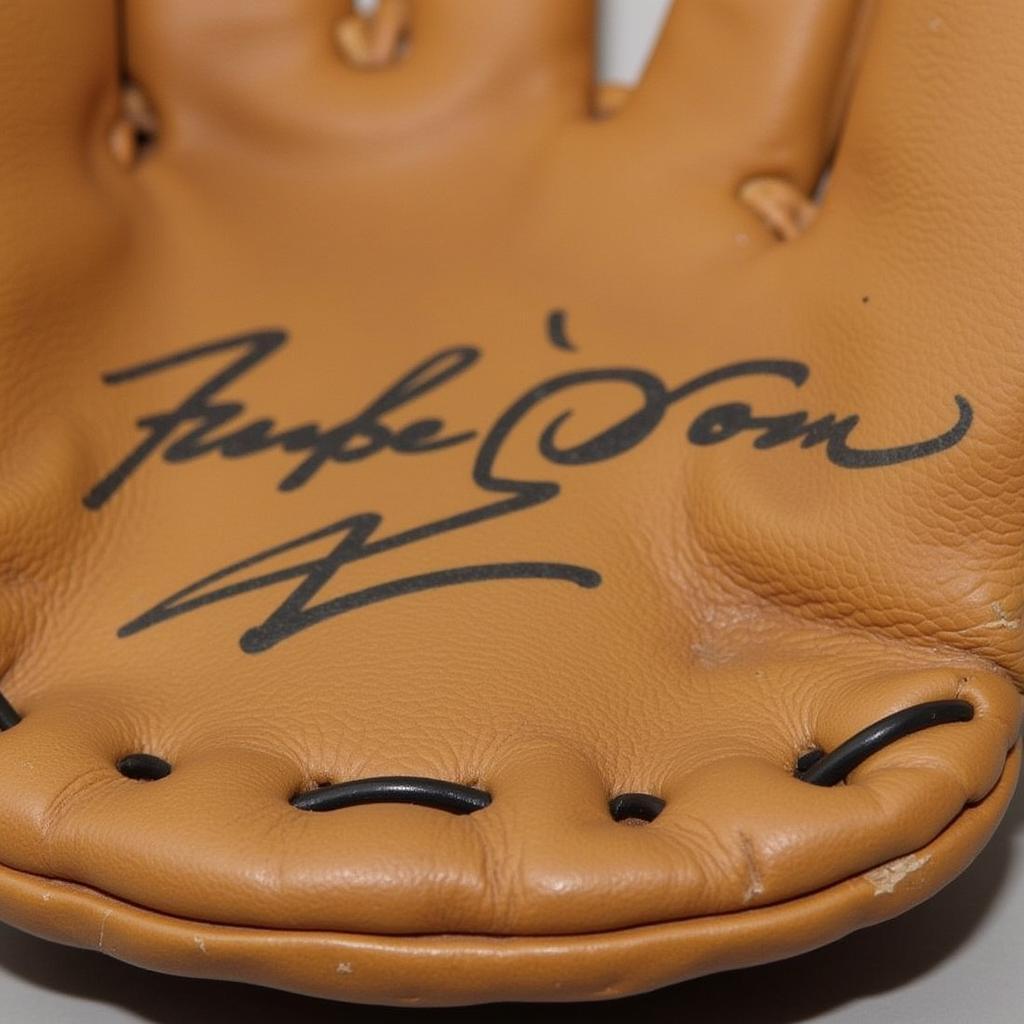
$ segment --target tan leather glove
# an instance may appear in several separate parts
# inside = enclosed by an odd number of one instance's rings
[[[1024,9],[1018,1],[886,0],[870,25],[847,109],[863,6],[853,0],[690,0],[677,4],[647,78],[616,117],[597,119],[591,106],[591,7],[582,0],[419,0],[358,23],[339,0],[126,0],[120,15],[113,0],[3,0],[0,17],[0,481],[0,723],[0,916],[24,929],[164,971],[249,981],[347,1000],[397,1003],[602,998],[796,953],[912,907],[962,870],[994,829],[1015,785],[1022,673],[1022,321]],[[813,225],[808,198],[839,141],[830,188]]]

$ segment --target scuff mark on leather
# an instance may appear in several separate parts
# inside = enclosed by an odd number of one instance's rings
[[[931,854],[923,855],[912,854],[895,860],[866,873],[863,877],[872,887],[876,896],[892,894],[908,877],[925,866],[931,859]]]
[[[747,867],[748,883],[743,896],[743,905],[748,905],[765,893],[765,887],[763,877],[752,839],[745,833],[740,834],[740,845]]]
[[[1002,602],[997,601],[992,603],[990,607],[995,617],[995,619],[984,624],[983,628],[1010,630],[1016,631],[1021,629],[1022,623],[1020,618],[1009,615]]]
[[[105,933],[107,922],[114,913],[114,909],[108,909],[103,914],[101,919],[97,943],[97,948],[100,952],[104,950]]]

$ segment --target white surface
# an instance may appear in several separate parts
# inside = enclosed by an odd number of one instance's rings
[[[462,1020],[483,1023],[528,1018],[536,1024],[570,1021],[650,1021],[739,1024],[965,1024],[1018,1024],[1024,995],[1019,928],[1024,922],[1024,795],[1019,793],[1002,828],[968,873],[933,900],[904,917],[795,960],[735,974],[720,975],[623,1002],[596,1006],[502,1007],[416,1012],[345,1007],[254,988],[152,975],[92,953],[60,948],[0,926],[0,1022],[59,1024],[198,1024],[243,1021],[247,1024],[339,1022],[377,1024],[397,1020]],[[647,45],[669,3],[665,0],[613,0],[605,14],[609,32],[600,52],[606,79],[635,79],[643,65]]]

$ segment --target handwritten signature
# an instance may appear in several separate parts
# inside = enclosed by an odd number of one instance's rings
[[[507,439],[534,408],[556,396],[575,395],[592,383],[625,385],[636,391],[640,407],[575,445],[563,446],[558,439],[573,410],[561,411],[548,422],[536,443],[541,456],[555,467],[583,466],[616,458],[641,444],[658,427],[671,407],[727,380],[773,376],[801,388],[811,376],[806,363],[766,358],[728,364],[671,387],[645,369],[616,367],[579,370],[549,378],[522,394],[501,413],[479,441],[472,469],[472,482],[492,499],[481,505],[395,533],[385,533],[382,514],[362,511],[237,561],[173,593],[119,629],[118,636],[129,637],[165,621],[247,593],[288,583],[294,587],[267,618],[241,635],[240,646],[248,654],[262,653],[311,626],[370,605],[414,593],[474,582],[515,579],[562,581],[584,588],[598,587],[603,579],[593,568],[554,562],[499,562],[454,567],[392,580],[315,603],[317,596],[347,565],[549,502],[561,494],[557,481],[503,477],[494,470]],[[385,450],[414,457],[478,439],[474,429],[449,434],[442,418],[410,418],[401,426],[390,425],[402,410],[468,372],[481,358],[481,350],[469,346],[446,348],[417,364],[351,419],[325,428],[314,422],[281,429],[272,417],[246,419],[246,404],[219,396],[285,346],[289,335],[284,330],[260,330],[208,343],[103,376],[106,384],[117,385],[225,354],[233,358],[173,408],[139,418],[143,439],[83,498],[87,509],[99,510],[119,492],[147,461],[157,456],[172,464],[213,456],[235,460],[277,448],[298,457],[296,466],[277,484],[282,492],[301,488],[328,464],[360,461]],[[946,433],[922,442],[880,449],[861,449],[849,443],[860,416],[828,414],[812,421],[806,410],[773,416],[757,416],[749,404],[732,402],[711,407],[693,419],[686,434],[689,443],[706,448],[751,433],[753,448],[763,450],[797,442],[805,449],[823,446],[829,463],[847,470],[890,466],[940,453],[958,444],[970,429],[973,415],[969,401],[957,394],[958,420]],[[565,338],[564,314],[556,310],[548,319],[549,338],[561,349],[575,351]],[[268,572],[263,563],[294,552],[297,562]],[[330,540],[333,544],[325,555],[310,558],[307,549]]]

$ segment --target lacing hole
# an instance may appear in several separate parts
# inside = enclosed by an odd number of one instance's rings
[[[609,803],[609,810],[612,818],[617,822],[628,824],[647,824],[655,820],[665,807],[665,801],[651,794],[637,793],[625,793],[614,797]]]
[[[117,770],[124,776],[135,781],[147,782],[158,781],[168,776],[173,769],[167,761],[153,755],[142,753],[135,753],[126,756],[117,762]]]
[[[0,733],[13,728],[21,722],[21,717],[2,695],[0,695]]]

